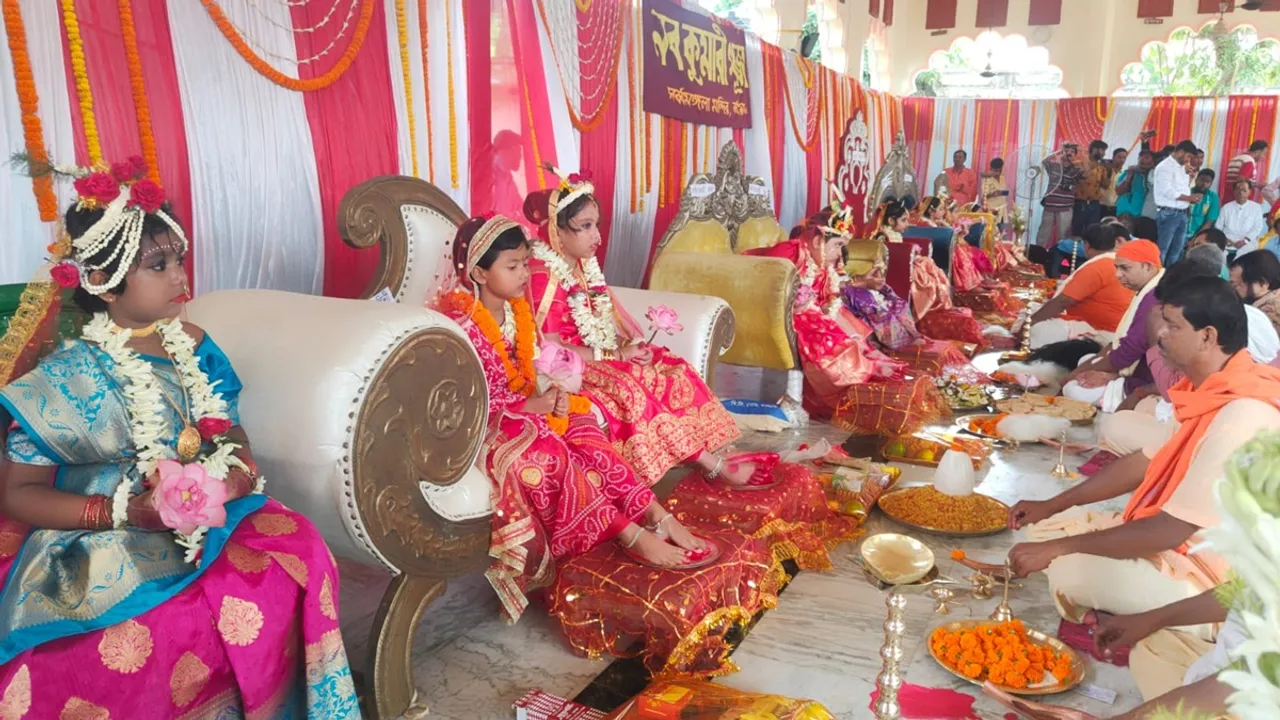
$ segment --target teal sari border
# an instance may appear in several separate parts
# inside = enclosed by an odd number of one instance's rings
[[[175,581],[168,579],[156,580],[139,585],[128,598],[114,606],[101,615],[89,621],[60,620],[11,632],[0,641],[0,665],[7,663],[23,652],[51,641],[99,630],[139,616],[155,608],[175,596],[199,578],[220,555],[234,530],[245,518],[265,505],[267,496],[259,494],[239,499],[227,504],[227,521],[223,527],[211,529],[206,536],[205,545],[199,564],[193,572]],[[24,539],[23,547],[14,559],[13,567],[18,566],[28,543]],[[181,550],[180,546],[175,546],[175,551]]]

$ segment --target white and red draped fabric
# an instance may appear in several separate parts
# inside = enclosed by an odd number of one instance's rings
[[[375,254],[348,249],[337,235],[337,205],[350,187],[379,174],[415,175],[435,184],[472,214],[496,210],[520,218],[524,194],[555,182],[543,166],[592,171],[607,237],[600,250],[609,281],[626,286],[643,285],[656,245],[677,211],[684,184],[695,172],[712,172],[722,143],[739,143],[747,172],[765,179],[782,226],[791,227],[831,200],[828,189],[848,151],[841,138],[858,112],[865,119],[867,174],[873,178],[898,131],[903,132],[922,188],[927,194],[956,149],[968,150],[970,165],[981,168],[1001,156],[1015,204],[1029,205],[1026,161],[1069,140],[1130,147],[1144,129],[1156,130],[1155,147],[1189,137],[1206,150],[1206,165],[1220,172],[1255,139],[1277,142],[1276,97],[971,100],[893,97],[747,34],[745,47],[751,126],[737,130],[672,120],[643,110],[643,0],[294,0],[288,2],[5,0],[20,11],[44,147],[56,163],[88,162],[88,141],[63,9],[69,5],[78,23],[103,159],[109,162],[142,151],[139,109],[147,110],[160,179],[194,246],[188,259],[197,293],[233,288],[271,288],[352,298],[364,290],[377,262]],[[42,265],[57,227],[41,221],[30,180],[13,171],[0,174],[0,282],[25,282]],[[26,150],[15,67],[8,37],[0,46],[0,148],[8,156]],[[1035,0],[1033,23],[1056,23],[1060,1]],[[139,57],[129,58],[121,10],[129,5]],[[1260,161],[1262,179],[1275,179],[1280,169],[1274,150]],[[140,67],[144,104],[136,104],[130,66]],[[58,203],[65,210],[72,189],[57,186]],[[892,3],[881,1],[878,9],[886,24]],[[683,1],[685,9],[704,13],[698,2]],[[1030,208],[1032,234],[1039,208]]]

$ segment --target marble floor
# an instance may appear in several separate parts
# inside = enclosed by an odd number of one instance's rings
[[[732,657],[742,671],[719,681],[736,688],[819,700],[840,719],[872,718],[868,702],[878,672],[885,594],[867,581],[856,561],[857,543],[848,543],[835,551],[835,570],[829,573],[801,572],[783,594],[778,608],[765,614]],[[515,717],[510,704],[534,687],[564,697],[574,698],[610,665],[608,660],[591,661],[572,655],[550,618],[535,605],[515,627],[499,620],[497,602],[480,575],[452,584],[444,599],[430,608],[415,641],[413,663],[416,686],[431,706],[431,717],[452,720],[498,720]],[[923,641],[933,626],[952,620],[988,616],[999,599],[976,601],[962,595],[947,616],[934,615],[933,600],[911,593],[907,611],[906,681],[920,685],[951,688],[978,696],[977,714],[983,720],[1005,716],[973,686],[954,678],[931,659]],[[1042,446],[1024,446],[1020,451],[997,451],[980,473],[979,491],[1008,502],[1049,497],[1080,478],[1056,479],[1049,474],[1057,455]],[[387,578],[375,570],[343,565],[343,628],[354,667],[362,667],[367,654],[366,637]],[[1105,717],[1137,705],[1141,701],[1126,669],[1090,662],[1086,683],[1117,692],[1115,703],[1105,704],[1074,692],[1052,700]],[[999,563],[1018,537],[1010,532],[959,542],[951,538],[920,536],[935,551],[942,574],[964,579],[970,572],[949,559],[949,552],[961,546],[972,559]],[[1054,634],[1058,623],[1043,576],[1035,576],[1013,591],[1010,601],[1017,616],[1043,632]],[[745,449],[788,449],[825,438],[838,445],[847,434],[817,423],[805,429],[778,434],[751,433],[738,444]],[[932,470],[906,465],[903,480],[906,484],[928,483]],[[877,512],[866,525],[869,534],[900,530]],[[1092,441],[1092,428],[1076,428],[1072,441]],[[1068,468],[1075,468],[1086,456],[1068,457]]]

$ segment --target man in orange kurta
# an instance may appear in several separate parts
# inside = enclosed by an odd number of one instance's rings
[[[1029,526],[1028,542],[1018,543],[1009,554],[1017,576],[1045,570],[1058,608],[1066,619],[1080,623],[1089,608],[1122,615],[1142,612],[1196,595],[1225,581],[1228,569],[1221,557],[1209,552],[1188,553],[1204,529],[1218,525],[1213,489],[1223,476],[1227,457],[1261,430],[1280,427],[1280,370],[1255,363],[1247,351],[1247,320],[1243,307],[1226,282],[1212,277],[1193,277],[1171,288],[1160,309],[1164,323],[1157,340],[1163,357],[1187,376],[1168,392],[1180,426],[1161,447],[1148,447],[1113,462],[1092,478],[1050,500],[1020,502],[1010,511],[1010,524],[1015,529]],[[1081,507],[1132,492],[1124,514],[1101,513]],[[1213,628],[1201,625],[1193,631],[1211,640]]]

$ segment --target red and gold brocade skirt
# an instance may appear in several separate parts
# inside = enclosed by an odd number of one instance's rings
[[[1014,322],[1019,314],[1025,307],[1025,302],[1012,296],[1009,288],[978,288],[971,291],[953,293],[956,305],[972,309],[976,316],[1006,327]]]
[[[917,328],[922,335],[930,338],[963,342],[977,345],[980,349],[986,346],[987,340],[982,331],[982,326],[974,316],[972,311],[964,308],[935,309],[917,321]]]
[[[616,543],[604,543],[585,554],[565,561],[559,568],[555,583],[547,595],[550,614],[558,619],[574,651],[586,657],[640,657],[652,673],[712,675],[728,673],[734,669],[727,657],[732,648],[725,636],[734,628],[746,625],[759,610],[776,607],[777,594],[785,581],[785,573],[767,544],[732,530],[698,531],[699,535],[718,542],[723,554],[707,567],[690,570],[664,570],[633,562]]]
[[[832,425],[856,434],[912,434],[927,424],[950,415],[949,407],[931,377],[923,376],[899,381],[881,381],[848,387],[830,419]]]
[[[896,350],[885,350],[886,354],[898,361],[904,362],[918,374],[938,377],[945,368],[969,366],[969,358],[962,350],[950,341],[940,340],[927,340],[923,343]]]
[[[654,485],[673,467],[691,460],[703,451],[716,451],[738,438],[740,433],[734,421],[701,378],[686,361],[660,347],[654,347],[654,360],[648,365],[624,361],[589,362],[584,373],[582,391],[604,413],[615,449],[634,469],[641,482],[648,486]]]
[[[694,530],[729,528],[766,542],[779,561],[794,560],[801,569],[823,571],[832,569],[829,552],[840,544],[861,534],[860,524],[857,520],[830,510],[822,487],[808,467],[783,462],[773,470],[777,485],[761,490],[735,490],[707,481],[701,473],[693,472],[677,485],[664,504],[680,523]]]

